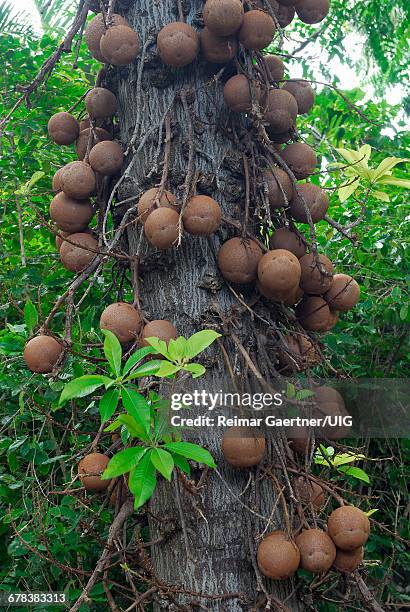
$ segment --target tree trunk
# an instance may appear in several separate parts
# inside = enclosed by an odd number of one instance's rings
[[[212,78],[221,67],[212,67],[200,59],[184,69],[174,69],[164,66],[156,55],[155,36],[163,26],[178,19],[177,2],[172,0],[140,0],[132,2],[125,16],[140,35],[145,57],[142,74],[139,60],[135,66],[113,70],[108,76],[109,85],[118,96],[119,104],[120,140],[126,145],[135,134],[137,147],[146,139],[141,149],[136,155],[130,175],[119,188],[120,199],[131,198],[160,183],[163,169],[166,113],[170,112],[172,133],[171,154],[166,188],[182,200],[187,175],[190,189],[195,178],[197,192],[209,195],[220,203],[225,215],[242,222],[244,214],[244,185],[242,155],[228,130],[230,118],[223,100],[221,82]],[[272,483],[265,480],[259,484],[259,471],[239,470],[230,467],[221,456],[220,447],[221,429],[202,429],[195,441],[207,447],[216,459],[220,475],[210,470],[197,494],[187,492],[178,478],[171,483],[161,482],[151,502],[150,536],[153,541],[164,538],[164,523],[154,518],[170,519],[176,531],[151,548],[154,571],[165,584],[175,588],[175,592],[157,600],[156,609],[178,609],[178,605],[203,605],[202,609],[235,611],[253,608],[261,592],[253,558],[259,536],[280,526],[280,517],[275,510],[270,521],[259,517],[270,517],[277,497]],[[212,327],[227,332],[233,324],[236,333],[251,350],[255,344],[255,323],[221,280],[215,258],[220,244],[234,233],[226,226],[210,239],[184,235],[181,246],[159,253],[147,245],[139,225],[133,223],[128,230],[129,254],[140,256],[138,288],[133,284],[146,319],[168,319],[174,323],[180,335],[188,336],[199,329]],[[233,384],[220,348],[217,344],[216,349],[208,352],[206,377],[184,385],[184,390],[197,388],[209,391],[233,391]],[[249,389],[247,370],[234,343],[223,338],[231,366],[243,390]],[[183,4],[189,11],[185,20],[196,27],[203,8],[202,0]],[[268,592],[284,595],[285,588],[267,585]],[[192,477],[197,480],[202,473],[198,468]],[[268,443],[268,456],[273,454],[273,446]],[[124,206],[118,209],[117,216],[124,214]],[[193,167],[189,169],[189,159],[193,156]],[[244,120],[236,119],[237,126]]]

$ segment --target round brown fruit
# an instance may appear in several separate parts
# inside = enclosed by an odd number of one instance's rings
[[[117,337],[121,344],[124,344],[133,341],[137,338],[142,326],[142,319],[139,313],[132,305],[122,302],[116,302],[106,307],[102,313],[100,319],[100,328],[109,330]]]
[[[267,109],[264,118],[270,125],[271,130],[276,133],[282,134],[294,127],[298,109],[297,103],[292,94],[282,89],[271,89],[268,94]]]
[[[285,132],[281,133],[277,133],[273,131],[270,125],[266,125],[266,131],[270,140],[274,143],[274,147],[277,152],[281,154],[282,147],[280,145],[286,143],[293,138],[294,131],[293,127]]]
[[[288,306],[294,306],[302,299],[303,295],[303,291],[298,285],[283,299],[283,303]]]
[[[54,193],[58,193],[62,191],[61,182],[61,173],[63,169],[64,168],[59,168],[55,173],[52,179],[52,190]]]
[[[273,9],[279,24],[281,28],[287,27],[293,20],[295,16],[295,10],[294,6],[285,6],[281,4],[277,4],[277,6]],[[272,5],[274,0],[269,0],[270,4]],[[294,0],[291,1],[294,2]]]
[[[109,28],[102,36],[100,42],[100,51],[107,63],[116,66],[124,66],[132,63],[138,55],[140,48],[140,42],[138,34],[133,29],[126,25],[118,25]]]
[[[285,7],[293,6],[299,2],[301,1],[299,0],[277,0],[278,3],[282,6],[287,6]]]
[[[70,233],[81,232],[87,227],[93,216],[94,212],[92,205],[88,199],[80,201],[69,197],[64,192],[60,192],[52,199],[50,206],[50,217],[60,230],[65,231]]]
[[[213,199],[205,195],[198,195],[191,198],[187,204],[182,217],[185,230],[192,235],[205,236],[209,236],[217,230],[221,221],[222,212],[219,204]]]
[[[307,178],[309,176],[314,172],[317,162],[317,157],[315,152],[308,144],[297,142],[296,143],[292,143],[286,146],[281,153],[281,156],[288,166],[298,180]]]
[[[174,325],[170,321],[164,320],[154,320],[145,325],[142,332],[142,346],[149,346],[148,342],[147,342],[145,338],[156,337],[162,340],[168,344],[171,339],[177,339],[177,331]]]
[[[288,539],[287,535],[282,531],[274,531],[262,540],[258,547],[257,556],[257,560],[260,571],[266,576],[275,580],[285,580],[292,576],[299,566],[300,560],[300,553],[294,542]]]
[[[79,136],[76,142],[76,150],[77,156],[80,161],[84,160],[87,151],[91,128],[86,128],[81,131]],[[90,148],[94,147],[97,143],[105,141],[111,141],[112,137],[109,132],[102,128],[96,127],[92,132]]]
[[[61,246],[64,241],[64,239],[69,237],[71,234],[68,232],[66,232],[59,230],[59,235],[56,235],[55,239],[55,243],[58,251],[60,250]],[[93,235],[93,230],[90,228],[86,228],[80,233],[85,233],[91,235]]]
[[[138,204],[138,216],[141,223],[144,223],[151,212],[156,209],[155,200],[158,193],[158,188],[152,188],[141,195]],[[159,199],[159,206],[169,208],[176,211],[177,205],[177,201],[175,196],[171,192],[164,190]]]
[[[223,94],[226,105],[234,112],[249,112],[252,108],[252,101],[259,102],[260,96],[260,89],[245,76],[244,74],[232,76],[226,83],[224,87]]]
[[[43,335],[38,335],[27,342],[24,349],[24,354],[23,356],[27,366],[32,372],[44,374],[52,372],[63,350],[62,345],[54,337]]]
[[[96,181],[94,172],[88,164],[82,161],[74,161],[63,167],[60,177],[60,181],[62,189],[67,196],[80,200],[85,199],[94,193],[96,185]]]
[[[293,231],[285,227],[283,227],[276,230],[271,237],[270,244],[271,249],[284,249],[289,251],[295,255],[299,260],[306,252],[306,244],[300,235]]]
[[[330,313],[327,302],[320,297],[314,296],[305,296],[301,302],[297,306],[295,311],[296,316],[303,328],[309,331],[314,331],[318,332],[322,331],[326,331],[326,329]]]
[[[351,309],[358,303],[360,296],[360,288],[358,284],[351,276],[344,274],[335,274],[333,278],[332,284],[324,296],[330,307],[339,311],[346,311]]]
[[[321,22],[327,15],[329,11],[330,5],[329,0],[303,0],[303,2],[299,2],[296,7],[296,12],[301,21],[308,24],[315,24]]]
[[[116,142],[105,140],[105,141],[98,143],[91,149],[89,157],[89,162],[93,170],[103,175],[113,175],[120,171],[123,163],[124,157],[123,151],[120,145]]]
[[[321,509],[324,505],[326,500],[324,490],[319,484],[304,477],[300,475],[297,479],[295,483],[295,489],[301,500],[302,501],[307,504],[313,504],[314,509],[317,511]]]
[[[271,167],[268,171],[264,173],[263,178],[267,185],[269,203],[272,209],[280,208],[286,206],[292,198],[293,194],[293,184],[288,174],[278,167]]]
[[[278,355],[280,366],[285,373],[299,371],[303,371],[316,364],[320,361],[320,357],[317,352],[313,343],[309,337],[300,334],[296,335],[287,334],[284,339],[286,345],[286,349],[280,348]]]
[[[313,573],[322,573],[330,569],[336,557],[336,548],[331,538],[323,531],[319,529],[309,529],[304,531],[294,540],[300,552],[301,558],[301,567],[304,569]]]
[[[316,406],[314,413],[321,419],[327,416],[334,418],[344,417],[348,416],[343,397],[336,389],[326,386],[321,386],[316,388],[314,398]],[[320,428],[320,435],[330,440],[335,440],[349,436],[349,425],[331,426],[326,425]]]
[[[307,454],[310,455],[312,451],[313,444],[312,443],[312,437],[310,434],[310,430],[305,427],[296,426],[294,427],[289,427],[287,430],[287,437],[291,445],[292,450],[300,456],[305,458]]]
[[[90,120],[88,115],[87,115],[79,122],[80,126],[80,132],[86,129],[91,127]]]
[[[370,530],[370,523],[367,515],[358,508],[353,506],[341,506],[332,512],[328,519],[328,533],[333,540],[337,547],[343,550],[353,550],[365,544],[369,536]]]
[[[209,62],[217,64],[224,64],[230,61],[236,55],[238,48],[238,44],[235,36],[231,36],[221,37],[212,32],[209,28],[205,27],[200,34],[200,40],[202,52],[206,60]]]
[[[238,35],[239,40],[246,49],[255,50],[262,50],[270,44],[273,38],[275,31],[275,24],[271,16],[264,12],[259,10],[250,10],[249,12],[245,13]]]
[[[98,242],[89,233],[75,233],[69,235],[69,242],[64,240],[60,248],[60,257],[63,267],[72,272],[80,272],[86,268],[92,261],[95,258],[98,247]]]
[[[271,84],[279,81],[283,79],[284,74],[285,70],[285,66],[282,60],[278,56],[271,54],[263,56],[263,59],[270,77]]]
[[[258,264],[263,254],[261,249],[257,243],[251,240],[246,240],[236,237],[225,242],[220,249],[218,255],[218,265],[222,275],[228,282],[236,284],[247,284],[255,281],[257,277]]]
[[[144,226],[145,236],[151,244],[161,250],[164,250],[170,248],[175,245],[178,240],[179,232],[179,213],[166,207],[160,207],[151,212],[145,222]]]
[[[289,251],[282,249],[277,249],[272,251],[268,251],[260,260],[258,266],[258,278],[262,288],[268,291],[270,295],[279,300],[284,299],[299,283],[301,271],[299,261],[295,255]]]
[[[92,453],[87,455],[79,462],[78,469],[79,477],[82,485],[87,491],[94,492],[104,492],[109,486],[111,481],[109,479],[105,480],[101,479],[101,475],[107,467],[109,461],[109,457],[100,453]]]
[[[207,1],[204,7],[203,16],[205,26],[214,33],[219,36],[228,36],[234,34],[240,27],[243,21],[244,15],[244,11],[242,3],[240,0],[207,0]]]
[[[63,145],[70,145],[77,139],[80,129],[78,120],[67,112],[60,112],[53,115],[48,122],[48,133],[50,137],[56,144]]]
[[[325,255],[317,255],[318,266],[313,252],[305,255],[300,259],[301,273],[300,285],[305,293],[313,295],[321,295],[325,293],[332,284],[334,266]]]
[[[331,331],[336,324],[337,324],[339,317],[339,312],[335,310],[330,309],[328,321],[325,328],[324,329],[325,332]]]
[[[91,55],[97,60],[104,63],[105,59],[101,52],[100,46],[101,38],[105,34],[106,30],[105,20],[103,14],[99,13],[89,22],[85,31],[84,35],[86,43]],[[111,21],[112,26],[117,26],[122,25],[128,26],[128,22],[120,15],[116,14],[112,14]]]
[[[304,80],[290,80],[283,85],[283,90],[285,90],[292,94],[296,100],[298,108],[298,114],[305,114],[309,112],[313,106],[315,99],[315,95],[310,83]]]
[[[364,556],[364,550],[363,546],[358,547],[358,548],[348,551],[340,549],[337,549],[336,556],[333,566],[340,571],[350,573],[357,569],[361,564],[363,560]]]
[[[260,463],[265,453],[266,445],[265,437],[260,433],[249,428],[241,427],[231,427],[224,432],[222,443],[222,452],[227,462],[235,467],[245,468],[254,466]]]
[[[290,202],[290,212],[295,219],[303,223],[309,223],[305,207],[305,203],[310,212],[313,223],[317,223],[325,217],[329,206],[329,200],[325,191],[318,186],[309,182],[298,184],[298,185],[294,192],[292,200]]]
[[[183,22],[173,22],[161,29],[157,38],[157,46],[160,57],[165,64],[175,67],[182,67],[187,65],[194,61],[199,51],[199,37],[196,31],[189,25]]]
[[[100,87],[95,87],[89,91],[85,98],[85,104],[90,117],[97,119],[103,119],[112,117],[116,113],[118,105],[115,95],[108,89]]]

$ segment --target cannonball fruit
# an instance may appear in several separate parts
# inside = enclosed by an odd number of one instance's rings
[[[228,282],[236,284],[247,284],[255,281],[257,277],[258,264],[263,254],[261,249],[257,243],[251,240],[246,240],[236,237],[225,242],[220,249],[218,255],[218,265],[222,275]]]
[[[330,309],[329,311],[329,315],[327,323],[323,331],[327,332],[331,330],[335,326],[338,321],[339,317],[339,312],[335,310]]]
[[[89,157],[89,162],[93,170],[103,175],[112,175],[120,171],[123,163],[124,155],[121,146],[116,142],[105,140],[105,141],[98,143],[91,149]]]
[[[109,479],[105,480],[101,479],[101,475],[107,467],[109,461],[109,457],[100,453],[92,453],[87,455],[79,462],[78,469],[79,477],[82,485],[87,491],[94,492],[104,492],[109,486],[111,481]]]
[[[266,442],[264,436],[260,433],[255,431],[250,428],[236,427],[231,427],[225,431],[222,441],[222,452],[227,462],[236,467],[244,468],[254,466],[260,463],[264,455],[266,447]]]
[[[317,223],[325,217],[329,206],[329,200],[325,191],[318,186],[309,182],[299,184],[294,191],[292,200],[290,202],[290,211],[294,219],[303,223],[309,223],[305,205],[310,212],[311,218],[313,223]]]
[[[142,194],[138,202],[138,206],[137,207],[139,220],[144,224],[149,215],[156,207],[156,200],[158,192],[158,188],[152,188]],[[177,201],[175,196],[170,191],[163,190],[158,202],[159,207],[166,207],[176,211],[177,205]]]
[[[326,500],[324,490],[319,484],[304,477],[300,475],[297,479],[295,483],[295,489],[301,501],[307,504],[312,504],[316,511],[320,510],[324,505]]]
[[[219,64],[224,64],[228,62],[236,55],[238,48],[238,43],[235,36],[228,36],[222,37],[217,35],[208,28],[205,27],[200,34],[201,51],[208,62]]]
[[[330,312],[327,302],[320,297],[314,296],[305,296],[301,302],[297,306],[295,311],[296,316],[303,328],[309,331],[326,331],[328,321]]]
[[[330,260],[325,256],[320,254],[315,257],[313,253],[310,253],[305,255],[300,259],[301,273],[300,285],[306,294],[319,295],[323,294],[329,289],[332,284],[334,267]]]
[[[299,283],[301,271],[299,261],[295,255],[288,251],[281,249],[269,251],[260,259],[258,266],[258,278],[262,288],[266,289],[272,296],[280,300],[296,287]]]
[[[60,230],[58,235],[56,235],[55,239],[55,243],[58,251],[60,250],[61,246],[64,241],[64,239],[69,237],[71,235],[70,232],[65,232]],[[93,230],[89,228],[85,228],[81,233],[90,234],[88,235],[93,235]]]
[[[313,343],[309,337],[299,334],[295,335],[287,334],[284,339],[286,347],[286,349],[280,348],[278,356],[281,369],[287,372],[302,371],[316,364],[320,359]]]
[[[79,123],[72,115],[66,112],[60,112],[53,115],[48,122],[48,133],[50,137],[56,144],[63,145],[71,145],[77,138],[80,130]]]
[[[144,227],[145,236],[150,243],[158,249],[163,250],[170,248],[175,245],[178,240],[179,234],[179,215],[177,212],[166,207],[160,207],[151,212],[145,222]]]
[[[258,102],[260,97],[260,89],[244,75],[240,74],[232,77],[227,81],[224,87],[223,94],[226,105],[234,112],[249,112],[252,108],[252,102]]]
[[[244,11],[242,3],[240,0],[207,0],[204,7],[203,14],[204,23],[207,28],[215,34],[219,36],[228,36],[234,34],[240,27],[243,21],[244,15]]]
[[[25,346],[23,356],[27,366],[32,372],[44,374],[52,372],[63,350],[63,346],[53,337],[44,335],[39,335],[29,340]]]
[[[275,32],[275,24],[271,16],[264,12],[259,10],[250,10],[249,12],[245,13],[238,35],[239,40],[246,49],[257,50],[265,49],[271,42]]]
[[[295,542],[300,552],[301,562],[301,567],[306,570],[315,573],[321,573],[330,569],[336,557],[336,548],[331,538],[323,531],[319,529],[310,529],[302,531],[300,535],[296,537]]]
[[[361,564],[363,560],[364,556],[364,550],[363,545],[357,548],[349,551],[338,548],[336,553],[336,557],[333,566],[340,571],[345,572],[352,572],[358,568]]]
[[[303,22],[309,24],[315,24],[320,22],[327,16],[330,7],[329,0],[303,0],[303,2],[298,2],[296,6],[296,12],[299,18]]]
[[[292,450],[300,456],[304,458],[312,452],[313,448],[313,443],[312,437],[308,428],[295,426],[296,427],[289,427],[287,430],[287,437],[291,445]]]
[[[63,167],[60,177],[60,182],[62,189],[67,196],[80,200],[85,199],[94,193],[96,185],[96,181],[94,172],[88,164],[82,161],[74,161]]]
[[[296,142],[297,143],[292,143],[286,146],[281,153],[281,156],[295,176],[298,180],[306,178],[314,172],[317,162],[317,158],[316,154],[312,148],[304,143]]]
[[[274,580],[285,580],[292,576],[299,566],[300,560],[300,553],[294,542],[288,539],[287,535],[282,531],[274,531],[262,540],[258,547],[257,556],[257,560],[260,571],[266,576]]]
[[[320,386],[315,389],[314,399],[316,404],[315,413],[320,419],[327,416],[332,417],[344,417],[348,415],[342,395],[334,388],[326,386]],[[349,425],[331,426],[326,424],[326,425],[320,428],[320,435],[328,439],[333,440],[339,439],[348,436],[349,432]]]
[[[309,112],[314,105],[315,95],[310,83],[304,80],[290,80],[283,85],[283,90],[290,92],[296,100],[298,108],[298,114],[304,114]]]
[[[282,89],[271,89],[268,94],[267,109],[265,115],[265,119],[270,125],[273,132],[281,134],[289,130],[294,126],[298,111],[297,103],[292,94]]]
[[[270,245],[271,249],[284,249],[289,251],[295,255],[299,260],[306,252],[306,243],[297,233],[285,227],[283,227],[276,230],[272,235],[270,241]]]
[[[142,346],[149,346],[148,342],[147,342],[145,338],[156,337],[162,340],[168,344],[171,339],[176,339],[177,335],[177,331],[174,325],[170,321],[164,320],[155,320],[148,323],[143,327],[142,336]]]
[[[85,98],[85,105],[90,117],[97,119],[103,119],[111,117],[117,112],[117,100],[114,94],[110,90],[100,87],[95,87],[89,91]]]
[[[283,303],[288,306],[294,306],[302,299],[303,295],[303,291],[298,285],[283,298]]]
[[[94,237],[87,233],[74,233],[69,236],[69,242],[64,240],[60,248],[60,257],[63,267],[72,272],[80,272],[86,268],[96,256],[96,252],[98,248],[98,244]]]
[[[140,332],[142,325],[142,319],[139,313],[132,305],[122,302],[116,302],[106,307],[102,313],[100,319],[100,325],[101,329],[107,329],[116,335],[121,344],[124,344],[135,340]]]
[[[93,216],[94,212],[93,208],[89,200],[76,200],[68,196],[64,192],[60,192],[52,199],[50,206],[50,217],[60,230],[65,231],[70,233],[81,232],[87,227]]]
[[[341,506],[332,512],[328,519],[328,533],[333,540],[337,547],[343,550],[353,550],[365,544],[369,536],[370,530],[370,523],[367,515],[358,508],[353,506]]]
[[[287,27],[293,20],[295,16],[295,10],[294,6],[285,6],[281,4],[278,4],[274,11],[279,24],[281,28]],[[269,0],[272,5],[274,0]],[[294,0],[291,1],[294,2]]]
[[[191,234],[201,236],[209,236],[217,230],[220,224],[222,212],[218,203],[210,197],[203,195],[198,195],[191,198],[188,202],[183,213],[183,222],[185,230]]]
[[[161,29],[157,38],[157,46],[160,57],[165,64],[175,67],[182,67],[187,65],[194,61],[199,51],[199,37],[196,31],[189,25],[183,22],[173,22]]]
[[[324,296],[330,307],[339,311],[346,311],[351,309],[358,303],[360,296],[360,289],[358,284],[351,276],[344,274],[335,274],[333,277],[333,281],[329,289]]]
[[[263,178],[267,185],[268,193],[268,198],[271,208],[275,209],[283,207],[287,205],[293,196],[293,184],[288,174],[278,167],[273,167],[263,174]]]
[[[101,38],[106,32],[106,23],[103,14],[99,13],[89,22],[84,33],[86,44],[91,55],[97,60],[104,63],[106,61],[101,52],[100,46]],[[120,25],[124,26],[128,26],[128,22],[120,15],[116,14],[112,14],[111,19],[111,25],[115,27]]]
[[[264,56],[263,59],[267,69],[270,78],[270,82],[274,83],[283,79],[285,68],[283,61],[279,57],[275,55],[270,54]]]
[[[98,143],[104,141],[108,141],[112,140],[112,136],[105,129],[97,127],[92,130],[88,127],[81,131],[79,136],[76,142],[76,151],[78,159],[82,161],[85,157],[87,152],[89,139],[90,139],[90,131],[91,133],[91,137],[90,150]]]
[[[102,36],[100,42],[100,51],[107,63],[116,66],[124,66],[133,62],[139,53],[140,47],[140,42],[138,34],[131,27],[124,25],[118,25],[109,28]]]
[[[52,190],[54,193],[58,193],[62,190],[61,183],[61,172],[64,168],[59,168],[55,173],[52,179]]]

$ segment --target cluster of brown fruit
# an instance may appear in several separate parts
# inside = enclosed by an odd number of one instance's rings
[[[111,479],[102,479],[101,476],[108,464],[110,458],[106,455],[98,452],[92,452],[82,458],[78,465],[78,476],[81,484],[87,492],[94,493],[103,493],[110,487]],[[109,499],[109,506],[115,507],[119,489],[119,482],[112,492]],[[129,492],[128,485],[128,474],[124,477],[123,484],[123,488],[121,497],[122,503]],[[114,433],[113,440],[117,437]]]
[[[85,40],[91,55],[97,60],[103,63],[108,63],[115,66],[124,66],[133,62],[139,53],[140,47],[140,42],[138,34],[132,29],[126,19],[118,14],[112,14],[108,24],[105,15],[99,13],[88,23],[85,33]]]
[[[275,580],[286,580],[300,567],[317,575],[330,570],[332,566],[343,572],[352,572],[362,563],[364,555],[363,545],[367,542],[370,531],[370,523],[367,515],[355,506],[341,506],[332,512],[328,518],[327,525],[327,532],[320,529],[305,529],[293,540],[282,531],[274,531],[262,540],[258,547],[257,558],[259,568],[264,575]]]
[[[208,236],[215,232],[220,226],[222,215],[221,207],[215,200],[205,195],[196,195],[190,198],[183,209],[181,218],[180,207],[175,196],[169,191],[152,188],[141,195],[138,204],[138,219],[144,226],[144,232],[147,239],[152,245],[161,250],[169,249],[178,242],[180,227],[192,235],[199,236]]]

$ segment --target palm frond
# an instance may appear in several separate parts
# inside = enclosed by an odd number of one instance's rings
[[[21,10],[16,12],[12,3],[8,0],[0,1],[0,33],[10,34],[20,34],[20,35],[28,33],[32,28],[32,18],[30,14],[24,10]]]
[[[78,7],[78,0],[33,0],[39,14],[44,31],[53,30],[53,32],[63,32],[72,21]]]

